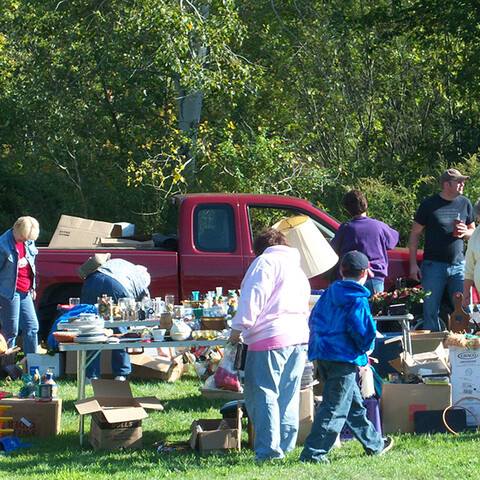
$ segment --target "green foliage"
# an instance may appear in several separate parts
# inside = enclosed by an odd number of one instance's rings
[[[159,223],[158,211],[166,197],[177,191],[186,157],[181,151],[185,141],[176,131],[178,119],[176,100],[180,93],[201,87],[207,96],[218,90],[233,91],[241,87],[250,67],[234,54],[229,45],[241,42],[242,32],[232,0],[209,2],[208,8],[184,2],[138,0],[134,2],[113,1],[107,2],[59,1],[31,2],[4,2],[0,11],[0,70],[8,72],[4,79],[5,87],[0,95],[0,109],[5,120],[0,130],[3,162],[15,170],[15,177],[28,179],[51,178],[53,203],[58,213],[53,216],[46,205],[37,203],[35,211],[46,231],[52,231],[61,212],[105,220],[132,220],[145,228]],[[22,203],[12,202],[10,210],[16,214],[25,213]],[[208,48],[207,59],[199,59],[199,48]]]
[[[138,231],[157,231],[165,215],[165,200],[178,191],[231,191],[290,194],[307,198],[335,216],[345,220],[340,198],[351,185],[366,190],[371,216],[385,221],[401,231],[401,243],[405,246],[413,213],[420,200],[437,191],[440,171],[455,164],[472,176],[464,191],[474,200],[479,194],[477,156],[480,146],[480,94],[477,65],[479,9],[475,2],[409,0],[402,2],[333,0],[254,2],[231,0],[194,1],[164,0],[54,1],[4,0],[0,5],[0,172],[3,182],[0,191],[0,225],[6,230],[20,213],[38,217],[42,228],[41,241],[47,241],[62,213],[110,221],[126,220],[137,224]],[[198,107],[198,115],[186,116],[187,109]]]

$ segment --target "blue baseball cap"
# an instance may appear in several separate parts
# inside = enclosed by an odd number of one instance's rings
[[[340,268],[342,272],[348,272],[354,270],[359,271],[363,270],[367,270],[368,275],[373,278],[373,274],[370,268],[370,263],[368,257],[364,254],[356,250],[347,252],[343,257],[341,261]]]

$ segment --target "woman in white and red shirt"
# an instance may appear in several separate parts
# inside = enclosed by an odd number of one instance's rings
[[[298,250],[287,245],[285,236],[277,230],[271,228],[264,231],[255,239],[253,249],[257,257],[249,268],[242,282],[238,308],[232,323],[231,343],[237,343],[241,335],[248,348],[246,360],[244,393],[246,409],[255,430],[255,458],[258,462],[282,458],[295,447],[299,422],[299,397],[301,380],[306,360],[306,346],[309,336],[308,322],[310,293],[311,289],[307,278],[300,266],[300,255]]]
[[[36,353],[38,345],[38,330],[39,326],[34,304],[35,294],[35,257],[38,251],[34,243],[39,234],[39,224],[35,218],[27,216],[19,217],[13,227],[0,237],[0,312],[1,332],[10,348],[16,346],[16,339],[21,329],[24,353]]]

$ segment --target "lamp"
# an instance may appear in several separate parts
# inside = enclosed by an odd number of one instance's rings
[[[311,218],[307,216],[300,215],[281,220],[272,227],[281,231],[286,237],[288,244],[299,251],[301,256],[301,267],[309,279],[310,278],[325,272],[335,265],[339,258],[338,256],[320,231],[316,226]]]

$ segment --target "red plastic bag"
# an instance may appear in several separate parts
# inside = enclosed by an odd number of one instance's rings
[[[224,350],[224,355],[219,363],[214,375],[214,379],[216,388],[238,392],[242,391],[241,380],[240,376],[237,370],[235,369],[234,364],[236,352],[236,348],[232,345],[227,345]]]

